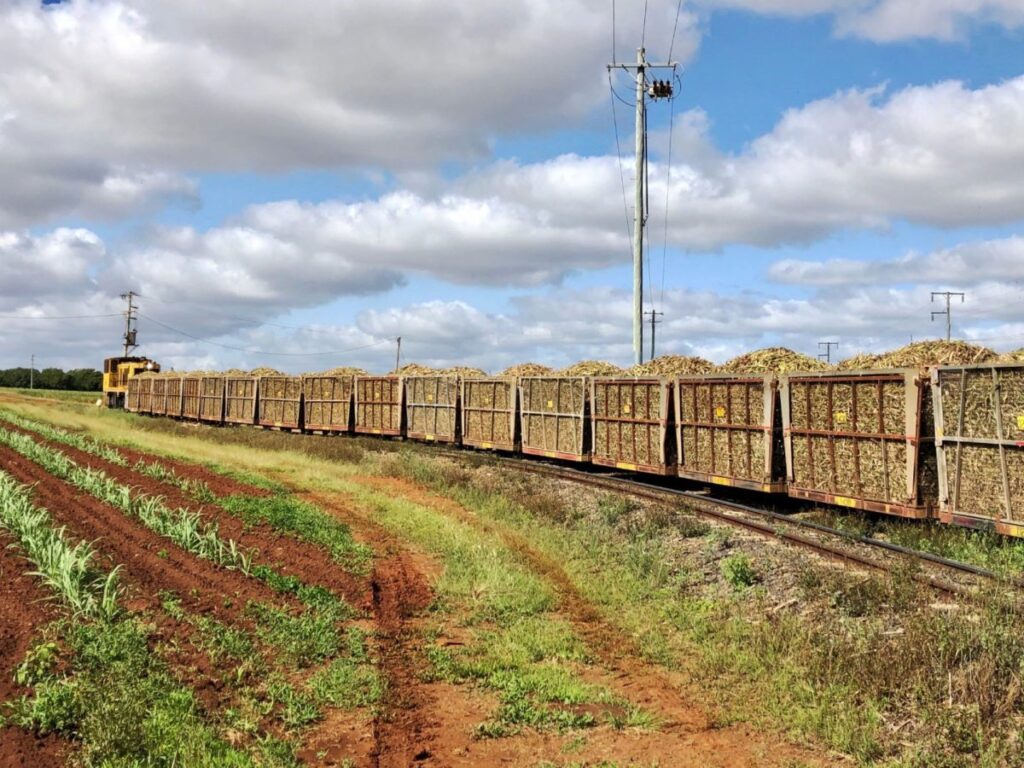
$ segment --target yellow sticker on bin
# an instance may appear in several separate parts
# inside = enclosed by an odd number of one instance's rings
[[[623,413],[629,414],[631,411],[631,407],[629,403],[623,405]]]
[[[1024,414],[1017,416],[1017,425],[1018,429],[1024,429]]]
[[[554,403],[553,400],[548,400],[547,402],[547,406],[548,408],[552,408],[554,407]]]
[[[841,424],[846,424],[848,418],[846,412],[840,411],[835,413],[835,419],[836,423]]]
[[[720,418],[725,416],[726,412],[725,408],[721,406],[715,407],[715,416]]]

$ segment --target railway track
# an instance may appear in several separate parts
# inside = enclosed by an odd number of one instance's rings
[[[701,517],[814,552],[821,556],[845,564],[885,573],[892,572],[898,562],[916,561],[922,569],[909,575],[916,581],[948,595],[971,598],[982,583],[1007,583],[1017,588],[1024,587],[1024,580],[1017,578],[1009,579],[985,568],[801,519],[766,508],[712,496],[709,491],[697,491],[668,487],[592,467],[583,470],[530,459],[506,457],[472,451],[471,455],[490,463],[508,466],[531,474],[600,489],[662,504],[677,504],[685,500],[687,508]],[[443,449],[438,452],[453,458],[465,458],[467,449]],[[867,553],[873,550],[882,553],[882,557],[873,557]]]

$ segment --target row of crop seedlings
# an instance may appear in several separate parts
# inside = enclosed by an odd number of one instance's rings
[[[184,377],[178,387],[167,377],[162,391],[154,387],[157,377],[134,378],[129,387],[128,408],[206,421],[254,424],[319,432],[351,432],[392,435],[584,462],[737,487],[912,518],[938,517],[944,521],[1024,535],[1024,366],[1008,364],[801,374],[707,375],[670,378],[582,377],[480,377],[424,376]]]

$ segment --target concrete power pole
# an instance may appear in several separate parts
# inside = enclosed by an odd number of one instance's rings
[[[654,81],[649,87],[646,78],[647,71],[653,69],[672,69],[673,75],[678,65],[674,62],[654,64],[646,61],[645,48],[637,48],[637,59],[634,65],[614,63],[608,65],[609,70],[618,68],[635,73],[636,94],[635,149],[635,183],[633,245],[633,346],[635,364],[643,363],[643,263],[644,231],[647,215],[647,141],[646,102],[648,97],[655,99],[673,97],[672,81]]]
[[[402,337],[400,335],[396,340],[397,345],[396,348],[396,361],[395,370],[397,371],[400,367],[401,345],[402,341]]]
[[[136,348],[137,332],[133,327],[137,319],[137,308],[133,303],[134,298],[138,295],[132,291],[127,292],[120,297],[128,301],[128,307],[125,313],[126,323],[126,328],[124,336],[124,357],[128,357],[130,352]]]
[[[818,342],[819,349],[824,349],[824,351],[818,354],[818,358],[824,360],[827,364],[831,364],[831,353],[833,348],[838,349],[840,343],[832,341],[824,341],[822,342]]]
[[[31,355],[30,370],[30,389],[34,389],[34,355],[35,354]]]
[[[943,311],[931,311],[931,320],[934,321],[937,316],[945,316],[947,329],[946,338],[947,342],[951,340],[952,323],[951,306],[951,298],[957,296],[961,299],[961,303],[964,303],[965,294],[962,292],[955,292],[946,291],[942,292],[931,292],[931,300],[934,304],[936,297],[944,297],[946,309]]]
[[[662,322],[656,318],[664,316],[664,312],[652,310],[644,313],[644,314],[650,316],[651,333],[650,348],[650,359],[654,360],[656,345],[656,325]]]

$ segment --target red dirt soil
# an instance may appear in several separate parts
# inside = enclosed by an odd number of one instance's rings
[[[47,509],[58,526],[66,526],[74,538],[94,542],[97,549],[109,558],[106,567],[122,565],[123,581],[133,587],[133,592],[126,604],[128,608],[159,607],[161,591],[174,590],[190,612],[238,618],[248,601],[278,603],[282,599],[268,587],[237,572],[224,569],[194,556],[108,505],[93,498],[45,472],[42,468],[8,448],[0,446],[0,467],[20,482],[31,485],[34,503]]]
[[[324,586],[343,598],[360,610],[369,610],[370,596],[366,583],[349,574],[325,551],[316,546],[283,534],[266,524],[248,525],[215,504],[204,505],[190,497],[177,487],[140,473],[128,467],[123,467],[69,446],[42,439],[37,433],[17,428],[11,428],[51,448],[61,451],[80,466],[101,470],[114,480],[148,495],[162,497],[166,505],[172,508],[185,508],[199,513],[207,521],[216,523],[221,538],[233,539],[245,549],[258,549],[257,562],[271,566],[284,575],[293,575],[306,583]],[[204,480],[202,469],[177,461],[173,466],[181,477]],[[168,465],[164,458],[135,451],[122,451],[130,461],[155,461]],[[234,493],[245,487],[229,480],[219,490],[210,485],[215,493]]]
[[[56,617],[56,610],[48,600],[54,597],[27,573],[33,568],[30,563],[18,554],[19,550],[10,547],[13,541],[6,533],[0,533],[0,701],[7,701],[25,694],[27,690],[16,685],[13,679],[14,672],[32,643],[37,630]],[[38,737],[15,726],[0,727],[0,766],[8,767],[43,768],[61,764],[68,745],[56,736]]]
[[[545,760],[614,761],[623,764],[659,764],[700,768],[731,768],[799,764],[824,765],[834,762],[746,726],[715,727],[669,674],[638,659],[631,641],[599,615],[599,611],[582,597],[559,566],[521,541],[502,542],[517,552],[528,566],[550,579],[560,598],[561,610],[600,662],[584,676],[591,682],[607,686],[660,719],[657,731],[619,730],[604,726],[566,734],[527,732],[503,739],[473,739],[473,728],[495,710],[493,696],[470,687],[421,682],[421,671],[428,665],[416,645],[424,646],[425,639],[415,633],[424,623],[406,616],[400,632],[382,650],[390,680],[401,690],[386,707],[388,722],[379,728],[377,765],[386,767],[415,765],[434,766],[532,765]],[[440,510],[479,528],[483,523],[473,512],[402,479],[357,478],[371,487]],[[342,495],[331,497],[320,495],[313,500],[347,522],[379,551],[402,552],[402,546],[386,530],[360,516],[354,503]],[[406,554],[403,560],[394,555],[387,562],[400,563],[399,574],[376,580],[378,587],[408,590],[419,596],[424,572],[441,571],[436,562],[415,574],[407,571],[426,556]],[[583,743],[577,750],[566,752],[578,735]],[[420,605],[415,597],[410,606]]]

